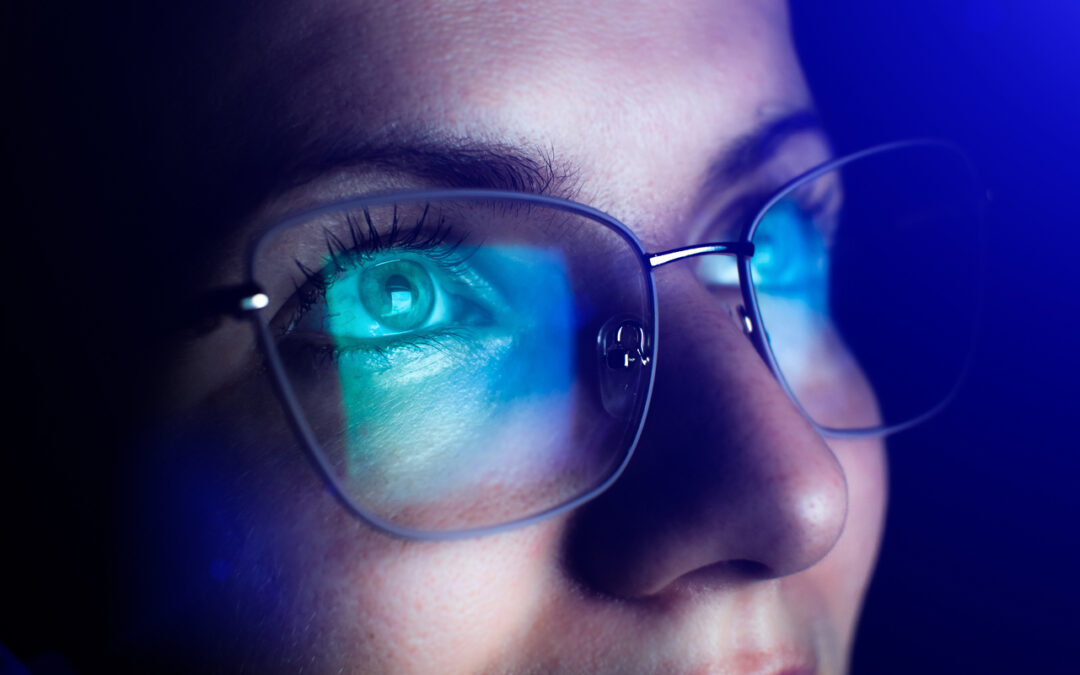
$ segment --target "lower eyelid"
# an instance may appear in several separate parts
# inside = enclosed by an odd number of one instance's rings
[[[394,344],[376,347],[369,346],[351,350],[339,351],[335,358],[338,370],[353,368],[362,371],[391,373],[395,381],[417,378],[424,379],[435,377],[446,371],[463,367],[491,352],[498,345],[514,342],[511,337],[500,332],[477,331],[470,329],[453,328],[432,333],[411,336]]]
[[[411,355],[418,358],[434,350],[463,350],[470,347],[473,330],[469,328],[453,327],[422,332],[407,333],[379,338],[332,338],[324,334],[296,333],[287,337],[282,344],[292,343],[295,349],[310,349],[313,353],[324,355],[328,363],[338,363],[344,359],[367,359],[370,363],[365,368],[382,370],[393,366],[402,359],[409,359]]]

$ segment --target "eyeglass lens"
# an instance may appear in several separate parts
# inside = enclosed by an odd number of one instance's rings
[[[969,359],[978,308],[980,276],[980,196],[965,158],[949,146],[926,143],[870,154],[793,187],[762,215],[752,238],[756,251],[748,265],[757,305],[770,349],[783,381],[804,410],[822,427],[841,430],[899,426],[933,411],[950,397]]]
[[[647,393],[651,365],[652,291],[639,251],[624,234],[589,217],[527,201],[422,199],[337,209],[272,233],[256,255],[254,275],[272,297],[293,297],[285,306],[273,307],[270,328],[290,385],[343,493],[361,510],[397,527],[428,531],[462,530],[492,526],[540,513],[586,494],[609,478],[622,463],[637,432]]]
[[[272,298],[290,299],[268,309],[270,333],[287,381],[342,494],[370,518],[398,528],[426,532],[482,529],[537,515],[582,497],[609,480],[625,460],[642,423],[653,362],[653,292],[643,253],[626,233],[600,216],[528,198],[430,194],[353,201],[272,230],[257,247],[253,276]],[[980,204],[966,159],[947,145],[920,144],[871,153],[793,184],[759,216],[749,234],[756,250],[746,264],[756,316],[781,383],[818,426],[833,430],[880,430],[913,421],[948,400],[969,358],[980,280]],[[731,275],[711,279],[719,257],[703,256],[698,263],[703,280],[730,299]]]

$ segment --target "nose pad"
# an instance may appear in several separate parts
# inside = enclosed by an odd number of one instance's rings
[[[601,400],[605,410],[615,418],[627,418],[632,415],[648,381],[647,376],[652,363],[652,348],[648,334],[638,319],[627,314],[608,319],[599,330],[597,343]]]
[[[737,321],[741,326],[742,331],[747,338],[751,341],[762,360],[768,366],[771,362],[768,352],[770,348],[769,336],[767,332],[763,331],[759,323],[754,321],[743,305],[740,304],[737,308],[738,317]]]
[[[753,337],[753,323],[744,306],[740,304],[737,309],[743,332],[748,337]]]

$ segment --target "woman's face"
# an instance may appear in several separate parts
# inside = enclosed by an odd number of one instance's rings
[[[264,375],[246,376],[257,357],[249,326],[234,321],[183,348],[170,392],[199,442],[164,472],[165,499],[182,504],[169,540],[195,562],[169,565],[207,596],[185,601],[187,622],[200,622],[220,643],[198,658],[318,672],[844,672],[858,612],[878,546],[885,500],[883,447],[879,441],[824,441],[796,410],[742,331],[736,300],[720,301],[701,283],[691,260],[656,270],[660,331],[655,390],[641,441],[625,473],[609,492],[570,513],[509,533],[455,542],[408,542],[382,536],[350,516],[321,485],[289,431]],[[235,153],[266,147],[300,158],[305,171],[222,237],[208,286],[240,281],[242,245],[255,229],[288,212],[364,192],[445,184],[434,147],[461,145],[534,158],[556,187],[626,223],[650,252],[701,242],[724,205],[777,185],[829,157],[825,141],[814,127],[792,124],[760,145],[747,139],[811,105],[789,39],[784,3],[743,0],[631,3],[307,0],[261,10],[226,50],[212,104],[235,115]],[[846,393],[872,407],[866,387],[853,380]],[[373,147],[397,147],[398,155],[372,160]],[[741,173],[719,171],[739,162]]]

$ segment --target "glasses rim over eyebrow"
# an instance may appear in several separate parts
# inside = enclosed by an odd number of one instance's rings
[[[738,309],[745,334],[795,407],[822,437],[850,439],[878,437],[901,431],[921,423],[938,413],[954,398],[970,365],[970,347],[960,376],[942,400],[920,414],[902,422],[855,429],[831,427],[820,424],[804,408],[783,373],[766,332],[750,266],[756,253],[754,237],[765,215],[794,190],[859,160],[897,151],[930,147],[957,156],[970,168],[966,155],[953,143],[935,139],[913,139],[879,145],[832,160],[811,169],[783,184],[764,202],[752,219],[747,220],[734,240],[703,243],[649,253],[630,228],[605,212],[575,201],[529,193],[478,189],[452,189],[400,191],[361,196],[329,203],[282,220],[261,233],[253,243],[246,260],[246,283],[220,290],[210,301],[212,310],[251,320],[276,390],[291,425],[313,465],[342,505],[358,518],[388,535],[409,539],[444,540],[481,536],[523,527],[571,510],[605,492],[619,477],[634,454],[646,420],[654,385],[659,337],[659,317],[654,270],[675,262],[714,254],[735,259],[742,303]],[[642,332],[638,355],[648,369],[648,384],[636,431],[618,466],[604,480],[583,493],[539,512],[492,525],[446,530],[431,530],[400,526],[369,511],[350,498],[307,420],[303,408],[294,391],[272,335],[266,310],[271,301],[266,291],[256,283],[256,263],[262,247],[277,233],[317,218],[342,211],[391,205],[404,201],[434,203],[464,200],[498,200],[552,209],[582,217],[605,227],[626,241],[637,254],[651,314],[648,334]]]

